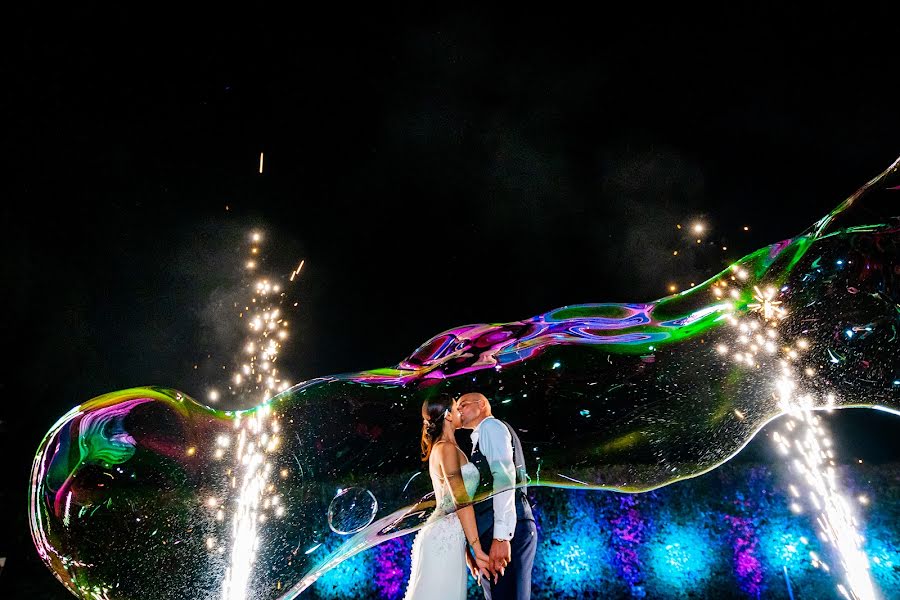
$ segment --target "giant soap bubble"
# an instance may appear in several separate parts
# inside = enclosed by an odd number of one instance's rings
[[[294,598],[328,570],[356,552],[420,528],[435,507],[419,456],[420,404],[430,393],[478,390],[491,397],[495,414],[515,424],[526,450],[532,486],[583,487],[640,493],[706,472],[732,457],[769,421],[788,410],[774,382],[787,371],[796,374],[796,396],[813,407],[877,407],[900,411],[900,226],[898,161],[802,234],[755,251],[698,287],[648,303],[571,305],[517,322],[460,326],[433,337],[394,367],[318,378],[297,385],[250,411],[216,411],[171,388],[137,388],[105,394],[76,407],[60,418],[40,444],[33,465],[29,496],[32,536],[40,556],[66,587],[82,598],[139,599],[244,597],[259,599]]]

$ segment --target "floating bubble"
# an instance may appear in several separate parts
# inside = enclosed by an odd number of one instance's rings
[[[39,555],[66,587],[82,598],[137,599],[246,597],[255,599],[294,598],[328,570],[359,551],[419,528],[435,509],[430,481],[419,458],[420,405],[431,393],[481,391],[491,399],[495,414],[514,425],[523,443],[531,486],[577,487],[642,492],[707,472],[735,455],[770,420],[790,410],[788,397],[810,408],[876,407],[900,412],[900,181],[897,162],[802,234],[753,252],[701,285],[648,303],[569,305],[529,319],[508,323],[467,325],[439,333],[394,367],[318,378],[296,385],[252,410],[216,411],[177,391],[151,387],[117,391],[86,402],[65,414],[43,438],[34,460],[29,495],[31,532]],[[788,390],[780,372],[796,373]],[[225,580],[242,584],[225,590]]]
[[[340,491],[332,500],[328,509],[328,523],[331,530],[338,534],[345,535],[357,532],[372,523],[377,512],[378,504],[376,499],[370,491],[359,487],[353,487]]]

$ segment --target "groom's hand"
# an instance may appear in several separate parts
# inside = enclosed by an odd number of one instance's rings
[[[489,555],[490,561],[489,569],[494,575],[494,582],[496,583],[498,579],[498,573],[500,577],[505,574],[505,570],[511,560],[511,545],[509,540],[502,540],[494,539],[492,542]]]

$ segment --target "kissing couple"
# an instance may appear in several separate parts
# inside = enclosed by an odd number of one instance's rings
[[[530,599],[532,570],[537,544],[537,534],[531,507],[526,494],[527,477],[522,446],[517,434],[509,424],[493,416],[489,399],[481,393],[469,392],[456,398],[446,393],[424,401],[422,408],[423,425],[421,442],[423,462],[427,462],[433,487],[436,508],[417,534],[412,547],[411,570],[405,600],[465,600],[467,593],[467,570],[480,583],[486,600]],[[468,457],[458,446],[455,433],[459,429],[471,429],[472,453]]]

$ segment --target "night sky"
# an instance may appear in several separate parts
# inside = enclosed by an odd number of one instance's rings
[[[141,385],[172,386],[200,400],[238,339],[232,309],[247,233],[257,227],[265,232],[266,272],[283,276],[305,259],[304,272],[292,286],[294,335],[280,358],[281,373],[294,380],[396,364],[431,336],[456,325],[524,319],[570,303],[648,301],[666,295],[668,284],[700,283],[746,252],[799,233],[900,156],[900,92],[897,74],[900,20],[879,5],[791,13],[776,5],[713,14],[637,6],[629,13],[527,12],[525,7],[428,15],[404,8],[363,14],[347,6],[326,15],[248,6],[227,13],[218,6],[201,15],[153,6],[142,12],[88,3],[48,15],[21,9],[10,17],[0,105],[6,118],[3,189],[5,317],[0,324],[6,347],[0,418],[3,484],[0,488],[0,555],[8,558],[0,577],[2,598],[70,598],[36,557],[27,528],[26,492],[31,459],[44,433],[67,409],[103,393]],[[872,411],[845,411],[828,419],[845,457],[894,462],[900,455],[900,423]],[[675,227],[699,219],[710,228],[700,245]],[[767,460],[770,444],[760,439],[745,450],[744,459]]]

